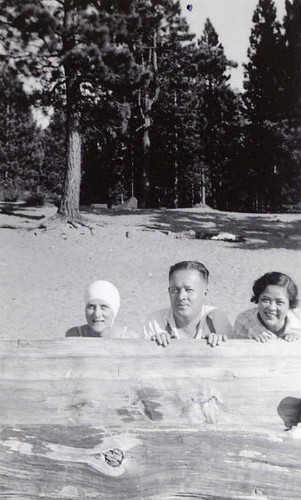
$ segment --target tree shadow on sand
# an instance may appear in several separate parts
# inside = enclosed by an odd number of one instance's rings
[[[200,247],[204,240],[220,233],[229,233],[236,237],[236,241],[215,241],[215,245],[221,245],[236,249],[255,250],[261,249],[265,250],[276,249],[301,250],[301,214],[251,214],[222,212],[208,208],[172,209],[125,209],[121,207],[117,209],[96,208],[81,206],[81,214],[87,215],[92,224],[105,225],[110,218],[120,218],[121,227],[125,219],[127,224],[145,231],[162,232],[176,238],[193,239],[195,235],[188,232],[193,230]],[[31,230],[36,229],[36,223],[43,219],[47,222],[47,216],[43,214],[44,208],[39,209],[36,214],[32,213],[32,208],[23,205],[0,203],[0,213],[5,216],[13,216],[17,219],[12,225],[4,221],[0,228]],[[20,224],[15,223],[19,220]]]
[[[15,217],[23,219],[36,220],[40,220],[44,218],[46,216],[42,215],[34,215],[26,213],[27,208],[29,207],[22,205],[15,204],[17,205],[10,204],[8,207],[5,203],[0,203],[0,212],[1,214]]]
[[[223,232],[232,234],[246,241],[221,242],[229,247],[251,250],[264,249],[284,249],[297,250],[301,249],[301,214],[288,214],[284,217],[280,214],[250,214],[221,212],[208,209],[144,210],[107,210],[96,210],[92,212],[114,217],[127,215],[128,217],[140,215],[147,217],[147,223],[142,220],[139,226],[146,230],[168,232],[184,237],[191,230],[195,231],[200,239],[200,246],[202,242],[202,235],[206,236]],[[217,245],[222,243],[219,241],[215,241]]]
[[[157,224],[163,224],[164,228],[176,233],[183,232],[193,229],[197,233],[219,233],[223,232],[232,234],[239,238],[246,239],[242,242],[232,242],[226,244],[235,248],[250,249],[248,250],[279,248],[297,250],[301,248],[301,218],[294,217],[288,222],[284,222],[276,215],[262,215],[232,214],[213,212],[207,212],[197,213],[177,211],[159,214],[153,218]]]

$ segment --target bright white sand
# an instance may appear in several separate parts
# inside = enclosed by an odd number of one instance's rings
[[[47,231],[23,231],[38,224],[29,217],[44,214],[48,216],[56,210],[52,208],[21,209],[17,212],[29,218],[0,214],[0,225],[16,225],[19,229],[0,228],[1,247],[0,254],[1,289],[1,339],[31,339],[62,338],[69,327],[84,323],[84,309],[83,294],[87,284],[96,279],[106,279],[112,281],[120,291],[122,303],[118,322],[137,328],[150,311],[168,305],[167,283],[169,266],[180,260],[199,260],[207,266],[210,272],[210,285],[207,303],[224,308],[233,323],[237,314],[250,306],[251,289],[253,281],[267,271],[277,270],[292,275],[301,290],[301,214],[271,215],[234,214],[206,209],[167,210],[124,212],[100,210],[98,214],[87,214],[91,221],[104,223],[104,227],[96,227],[93,236],[88,229],[63,227]],[[239,243],[181,238],[190,229],[205,231],[211,228],[248,237],[247,243]],[[166,235],[159,230],[147,230],[146,226],[157,225],[172,232]],[[127,230],[131,232],[131,238],[126,237]]]

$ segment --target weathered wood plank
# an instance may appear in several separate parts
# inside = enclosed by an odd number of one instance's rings
[[[272,340],[266,343],[258,343],[252,340],[245,340],[231,339],[216,348],[209,348],[205,340],[189,340],[172,342],[167,348],[159,348],[152,342],[144,341],[113,339],[115,340],[90,338],[74,337],[59,340],[46,339],[42,340],[29,340],[23,339],[17,340],[0,340],[0,358],[7,355],[14,356],[33,356],[53,357],[58,358],[62,356],[81,356],[85,353],[95,357],[100,356],[119,357],[132,357],[147,358],[150,356],[167,358],[182,357],[197,357],[201,354],[203,358],[214,356],[220,358],[228,357],[230,352],[233,356],[249,355],[252,354],[252,358],[265,357],[284,356],[295,357],[301,355],[301,342],[296,342],[291,344],[280,339]]]
[[[97,425],[100,418],[103,425],[127,426],[201,426],[210,423],[235,427],[274,425],[288,426],[295,422],[301,394],[301,345],[290,345],[276,341],[268,345],[260,345],[250,341],[231,341],[219,348],[212,349],[202,342],[176,342],[167,349],[162,349],[148,342],[139,343],[123,341],[117,342],[121,352],[119,353],[115,342],[88,339],[88,343],[66,340],[54,344],[47,342],[34,342],[17,346],[12,343],[0,343],[1,392],[3,401],[0,410],[0,423],[7,423],[42,424],[52,422],[63,424],[67,421],[74,424]]]
[[[277,378],[269,379],[271,390],[266,385],[256,381],[216,380],[204,379],[197,381],[193,378],[162,379],[148,382],[142,378],[138,381],[119,380],[75,379],[66,380],[28,381],[24,380],[16,387],[15,381],[5,380],[0,382],[1,399],[0,418],[1,425],[7,423],[42,424],[54,422],[61,425],[67,421],[73,424],[97,425],[100,421],[104,426],[127,426],[132,428],[139,427],[193,426],[202,427],[210,423],[234,428],[250,426],[254,429],[259,426],[279,426],[283,428],[296,423],[300,391],[297,382],[292,386],[287,376],[279,384]]]
[[[301,398],[301,345],[276,341],[263,345],[250,341],[231,341],[214,350],[202,342],[175,342],[165,350],[149,342],[113,341],[94,339],[66,339],[62,341],[0,342],[0,422],[2,426],[0,437],[0,499],[80,499],[129,500],[223,499],[284,500],[301,498],[301,441],[293,440],[285,428],[298,422]]]
[[[99,429],[83,427],[48,426],[8,428],[2,430],[0,446],[0,460],[1,464],[0,483],[5,498],[24,499],[58,499],[69,498],[73,500],[87,498],[110,500],[141,500],[145,499],[164,500],[195,498],[204,499],[269,499],[288,500],[300,498],[301,484],[300,443],[288,443],[285,438],[272,439],[268,436],[256,435],[246,432],[186,432],[170,431],[142,432],[129,436],[136,444],[125,452],[123,473],[115,477],[87,460],[87,455],[93,450],[100,449],[105,439],[110,447],[109,436]],[[122,437],[113,437],[112,443],[118,441],[122,444]]]

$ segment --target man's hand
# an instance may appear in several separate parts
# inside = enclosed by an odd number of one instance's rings
[[[210,333],[208,334],[206,334],[200,338],[202,338],[208,339],[207,340],[208,345],[212,346],[213,347],[220,345],[223,342],[227,340],[227,336],[226,334]]]
[[[223,342],[227,340],[227,335],[225,334],[213,333],[208,334],[207,343],[213,347],[220,345]]]
[[[218,309],[214,309],[206,318],[206,322],[209,329],[209,333],[205,333],[202,337],[207,339],[208,345],[215,347],[222,344],[222,342],[226,341],[228,337],[232,338],[233,332],[232,326],[229,321],[228,317],[226,315],[223,311]]]
[[[164,347],[167,347],[169,344],[171,340],[171,337],[167,332],[163,331],[162,332],[153,334],[151,337],[151,340],[157,343],[157,345]]]

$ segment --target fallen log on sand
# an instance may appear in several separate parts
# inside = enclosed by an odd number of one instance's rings
[[[263,344],[245,340],[231,340],[220,347],[210,348],[202,341],[175,341],[165,350],[149,342],[96,339],[72,338],[59,341],[0,341],[0,422],[2,427],[0,441],[0,487],[4,499],[102,499],[106,500],[177,499],[275,499],[288,500],[300,498],[301,484],[301,440],[295,439],[299,434],[288,429],[298,429],[301,395],[301,343],[291,345],[279,339]]]

